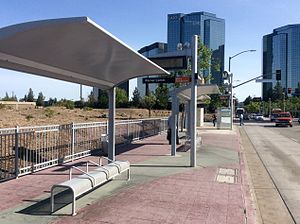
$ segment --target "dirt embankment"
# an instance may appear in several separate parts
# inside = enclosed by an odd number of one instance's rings
[[[34,108],[23,108],[18,110],[6,107],[0,109],[0,128],[11,128],[17,126],[38,126],[47,125],[75,123],[90,122],[95,122],[106,121],[108,117],[108,110],[104,109],[94,109],[90,110],[78,109],[74,109],[72,110],[61,107]],[[149,117],[149,113],[147,109],[116,109],[116,119],[126,120],[129,119],[140,119]],[[170,111],[164,110],[151,110],[151,117],[166,117],[170,115]]]

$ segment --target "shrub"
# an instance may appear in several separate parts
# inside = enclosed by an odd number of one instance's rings
[[[25,117],[27,121],[30,121],[33,117],[30,113],[29,115],[25,115],[27,116]]]
[[[83,107],[83,110],[86,111],[92,111],[94,109],[90,107]]]
[[[49,118],[50,118],[54,116],[54,110],[50,109],[51,108],[46,108],[45,111],[45,116]]]
[[[75,107],[75,105],[73,101],[68,100],[68,101],[65,102],[65,106],[67,110],[68,109],[73,110]]]

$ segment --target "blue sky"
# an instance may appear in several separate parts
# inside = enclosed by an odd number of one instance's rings
[[[0,27],[11,25],[24,22],[45,19],[80,16],[87,16],[130,46],[137,50],[144,46],[157,41],[167,42],[167,14],[180,12],[185,13],[204,11],[214,13],[219,17],[225,19],[226,32],[225,37],[225,68],[228,68],[228,57],[246,49],[256,49],[256,52],[243,54],[231,60],[231,70],[234,74],[236,80],[244,81],[261,74],[262,49],[262,36],[271,32],[275,28],[289,24],[300,23],[300,0],[290,0],[286,1],[274,0],[185,0],[111,0],[107,1],[99,0],[11,0],[1,2],[0,13]],[[13,91],[18,98],[23,97],[31,86],[36,96],[41,92],[47,97],[67,98],[77,100],[79,96],[79,85],[49,79],[2,69],[0,69],[0,97],[4,96],[6,91],[10,95]],[[256,96],[261,96],[261,84],[252,82],[234,90],[237,96],[241,102],[249,95]],[[90,92],[91,88],[84,88],[84,97]]]

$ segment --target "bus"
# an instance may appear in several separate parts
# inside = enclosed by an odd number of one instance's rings
[[[245,113],[245,109],[243,108],[237,108],[236,111],[236,118],[239,118],[241,114],[244,114]]]

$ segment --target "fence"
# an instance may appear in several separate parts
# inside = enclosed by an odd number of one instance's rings
[[[31,127],[20,127],[4,129],[0,129],[0,182],[6,180],[34,172],[60,164],[91,155],[94,150],[105,150],[105,145],[107,137],[108,122],[94,122],[92,123],[82,123],[74,124],[41,126]],[[153,119],[128,120],[116,121],[116,144],[127,144],[133,141],[139,140],[149,136],[158,134],[163,131],[167,130],[167,118],[155,118]]]

